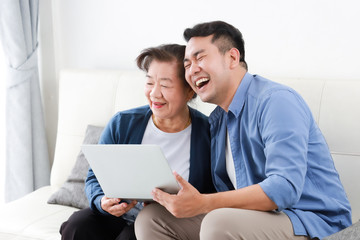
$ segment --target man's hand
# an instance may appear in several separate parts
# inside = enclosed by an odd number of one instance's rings
[[[192,217],[205,212],[203,209],[205,199],[204,195],[200,194],[192,185],[185,180],[178,174],[174,171],[174,175],[180,186],[181,190],[176,194],[169,194],[158,189],[152,190],[153,200],[164,206],[167,210],[173,214],[174,216],[179,218]]]
[[[134,200],[130,203],[125,203],[127,202],[118,203],[122,200],[119,198],[109,198],[105,196],[101,199],[101,206],[103,210],[117,217],[119,217],[126,213],[127,212],[137,204],[137,202],[138,201]]]
[[[163,206],[176,217],[181,218],[190,217],[209,212],[215,209],[222,208],[234,208],[255,210],[262,211],[271,211],[278,208],[276,204],[266,195],[259,184],[255,184],[250,186],[235,190],[215,193],[211,194],[201,194],[190,184],[174,171],[175,177],[182,189],[175,195],[172,195],[157,189],[152,190],[153,200],[154,200]]]

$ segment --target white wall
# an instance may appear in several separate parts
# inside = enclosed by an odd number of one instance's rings
[[[199,1],[187,0],[179,1],[163,0],[159,1],[83,0],[56,0],[54,5],[56,52],[57,68],[74,67],[134,68],[134,59],[142,48],[169,42],[185,43],[182,37],[183,30],[199,22],[221,19],[233,24],[243,33],[246,45],[246,53],[251,72],[288,76],[334,78],[349,78],[360,77],[360,70],[358,57],[360,53],[360,33],[358,29],[360,21],[359,9],[360,5],[358,0],[263,0],[233,1],[203,0]]]
[[[53,47],[47,46],[41,55],[49,60],[43,63],[43,68],[53,69],[43,81],[46,104],[45,109],[46,117],[51,128],[49,135],[52,144],[54,143],[56,120],[57,81],[55,77],[61,68],[86,68],[135,69],[135,58],[143,48],[173,42],[185,44],[182,35],[184,29],[200,22],[216,20],[224,20],[239,28],[245,38],[246,56],[250,73],[266,76],[344,79],[360,79],[360,45],[360,33],[358,25],[360,21],[359,0],[222,0],[185,0],[181,1],[161,0],[135,0],[131,1],[119,0],[52,0],[50,5],[48,0],[40,0],[41,5],[48,4],[46,16],[52,11],[52,17],[44,16],[46,23],[53,21],[48,31],[53,31],[54,37]]]
[[[5,59],[3,51],[1,41],[0,43],[0,205],[4,204],[5,202],[4,190],[5,188],[5,167],[6,169],[5,161],[6,153],[5,155],[6,150],[5,141],[5,95],[6,83],[4,80],[6,77],[6,65],[7,63]]]
[[[56,60],[55,56],[54,39],[54,33],[53,29],[57,29],[59,27],[54,26],[52,6],[53,6],[52,0],[40,0],[39,13],[40,17],[39,26],[39,62],[40,60],[39,70],[41,81],[41,87],[45,117],[46,131],[47,135],[50,159],[52,163],[54,153],[56,138],[57,127],[58,95],[58,88],[57,71],[55,71],[55,64]]]

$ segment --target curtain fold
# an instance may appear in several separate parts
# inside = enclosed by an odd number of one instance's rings
[[[39,77],[37,51],[38,47],[38,22],[39,0],[0,0],[0,35],[3,45],[3,49],[9,64],[6,82],[6,165],[5,188],[5,201],[12,201],[42,186],[50,184],[50,167],[42,106]]]

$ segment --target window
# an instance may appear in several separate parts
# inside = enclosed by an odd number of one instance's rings
[[[0,41],[0,204],[4,204],[4,191],[5,169],[5,154],[6,150],[5,145],[5,85],[5,80],[6,64],[4,54],[2,50],[2,45]]]

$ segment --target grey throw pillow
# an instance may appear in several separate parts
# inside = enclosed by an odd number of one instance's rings
[[[80,151],[75,164],[68,178],[61,188],[57,191],[49,198],[48,203],[52,204],[56,204],[75,207],[81,209],[89,206],[87,198],[84,191],[85,181],[89,167],[89,165],[82,151]],[[97,144],[103,130],[103,127],[100,127],[89,125],[86,130],[85,138],[84,139],[83,144]]]

